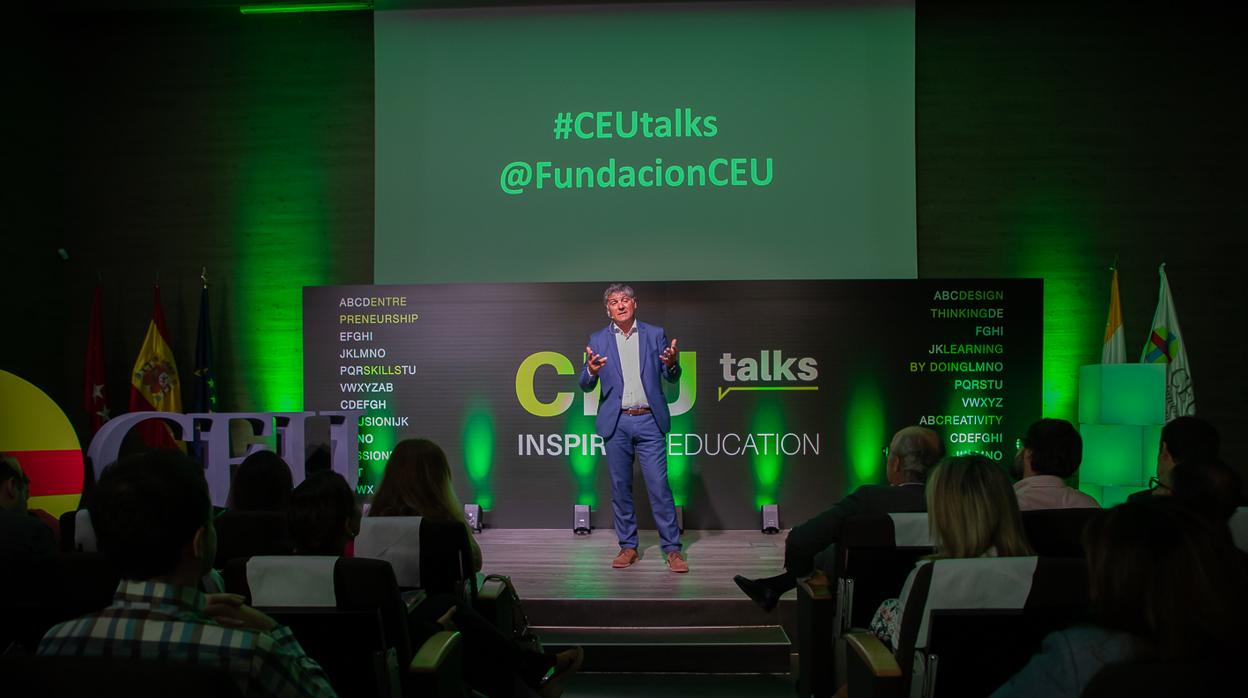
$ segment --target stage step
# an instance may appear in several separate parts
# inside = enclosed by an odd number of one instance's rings
[[[534,626],[546,649],[554,651],[577,645],[585,648],[585,662],[581,671],[594,672],[698,673],[789,674],[791,639],[782,627],[776,626],[693,626],[603,627],[573,626]]]

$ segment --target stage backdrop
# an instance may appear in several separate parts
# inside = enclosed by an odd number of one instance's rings
[[[915,14],[909,0],[798,2],[794,3],[706,3],[377,11],[375,17],[375,283],[570,281],[599,279],[603,261],[624,245],[631,256],[645,250],[645,263],[628,274],[632,279],[804,278],[912,278],[917,275],[915,219]]]
[[[883,481],[883,448],[901,425],[930,424],[946,437],[951,451],[983,451],[1006,462],[1014,455],[1016,439],[1040,413],[1042,286],[1041,280],[905,280],[901,281],[679,282],[637,284],[638,319],[663,327],[681,351],[682,379],[666,388],[674,419],[668,440],[670,481],[689,528],[754,528],[761,504],[778,503],[786,526],[815,514],[859,484]],[[428,437],[442,445],[450,459],[459,496],[488,510],[487,523],[499,527],[569,527],[573,503],[593,504],[595,526],[610,526],[610,496],[604,455],[593,429],[597,392],[583,394],[576,384],[588,335],[608,324],[601,298],[603,283],[513,284],[305,287],[304,296],[305,409],[360,409],[360,492],[367,495],[378,482],[390,450],[399,438]],[[651,520],[642,495],[643,527]]]

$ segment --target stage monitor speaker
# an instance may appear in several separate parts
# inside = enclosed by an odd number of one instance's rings
[[[590,505],[574,505],[574,517],[573,532],[578,535],[590,535],[592,528],[590,521]]]
[[[764,534],[776,534],[780,532],[780,521],[778,509],[778,505],[772,504],[762,506],[762,524],[761,529]]]
[[[482,511],[480,506],[476,504],[463,504],[465,517],[471,530],[478,533],[482,531]]]

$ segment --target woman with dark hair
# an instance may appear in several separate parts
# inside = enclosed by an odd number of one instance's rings
[[[287,517],[291,541],[295,555],[328,555],[341,556],[347,545],[359,533],[361,512],[354,495],[343,476],[333,471],[319,471],[309,475],[292,493],[287,512]]]
[[[1050,634],[1030,662],[992,695],[1001,698],[1028,696],[1079,696],[1095,674],[1107,664],[1129,661],[1206,663],[1225,657],[1238,660],[1245,648],[1244,628],[1248,626],[1248,575],[1243,556],[1231,543],[1228,530],[1164,498],[1122,504],[1090,522],[1084,534],[1089,573],[1089,593],[1093,624],[1077,626]]]
[[[453,490],[449,462],[443,450],[435,443],[426,439],[405,439],[395,446],[385,467],[382,479],[372,500],[369,516],[418,516],[437,521],[461,523],[468,528],[463,508]],[[480,571],[482,564],[481,552],[470,530],[469,537],[475,571]]]
[[[235,471],[231,485],[228,508],[235,511],[285,511],[289,502],[293,485],[290,468],[282,458],[272,451],[262,450],[253,453],[245,458]]]
[[[536,652],[518,645],[470,608],[458,607],[452,594],[432,594],[416,606],[409,620],[413,643],[418,645],[434,633],[443,630],[458,630],[465,642],[464,678],[474,689],[494,698],[512,695],[518,681],[523,682],[544,698],[559,695],[561,691],[559,680],[578,670],[584,654],[579,647],[559,653]],[[345,479],[336,472],[323,471],[311,475],[294,490],[287,515],[296,554],[315,555],[342,555],[347,543],[359,533],[360,511]]]

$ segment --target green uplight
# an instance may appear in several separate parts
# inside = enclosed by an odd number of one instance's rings
[[[248,68],[246,85],[219,118],[235,130],[237,160],[230,180],[234,185],[232,209],[235,213],[233,247],[242,251],[229,284],[238,325],[234,346],[239,353],[239,365],[248,367],[248,382],[239,398],[256,411],[295,411],[303,409],[302,287],[340,281],[330,239],[330,228],[343,222],[335,218],[338,196],[332,179],[335,170],[324,141],[329,137],[324,124],[308,117],[306,107],[270,98],[274,90],[290,83],[293,68],[309,61],[304,55],[289,55],[267,47],[240,54],[236,59]],[[331,104],[337,95],[327,91],[323,98]],[[328,85],[334,81],[322,76]]]
[[[688,498],[690,468],[692,457],[683,452],[674,455],[669,452],[667,457],[668,479],[676,506],[685,506]],[[691,411],[671,418],[671,433],[678,433],[682,434],[691,433],[693,429],[693,420]]]
[[[881,449],[888,444],[888,435],[886,431],[883,400],[878,382],[868,372],[859,375],[849,394],[845,428],[849,480],[847,484],[848,491],[864,484],[881,482],[885,462]]]
[[[493,414],[484,400],[477,398],[473,403],[467,413],[464,423],[462,437],[465,469],[475,492],[474,502],[486,510],[492,508],[492,494],[489,477],[492,465],[495,442],[495,427]]]
[[[1095,222],[1101,219],[1095,209],[1093,196],[1085,192],[1068,191],[1056,184],[1022,192],[1015,207],[1017,219],[1007,238],[1012,250],[1006,258],[1009,276],[1044,279],[1044,310],[1042,376],[1042,414],[1047,417],[1077,420],[1079,366],[1097,361],[1101,351],[1106,311],[1105,293],[1090,293],[1086,286],[1089,265],[1098,266],[1095,242],[1101,236]],[[1109,276],[1106,272],[1104,281],[1108,286]]]
[[[242,15],[263,14],[322,12],[372,10],[372,2],[328,2],[326,3],[305,3],[240,5],[239,10]]]
[[[570,449],[568,456],[576,486],[576,503],[593,507],[597,506],[597,496],[595,488],[596,472],[599,457],[593,453],[592,447]],[[585,415],[578,407],[567,411],[565,433],[591,435],[595,434],[594,417]]]
[[[756,482],[755,498],[757,507],[776,503],[778,490],[783,468],[783,457],[778,448],[764,449],[760,446],[751,458]],[[763,393],[756,404],[751,420],[751,432],[755,434],[781,433],[785,432],[783,410],[780,400],[774,395]]]

